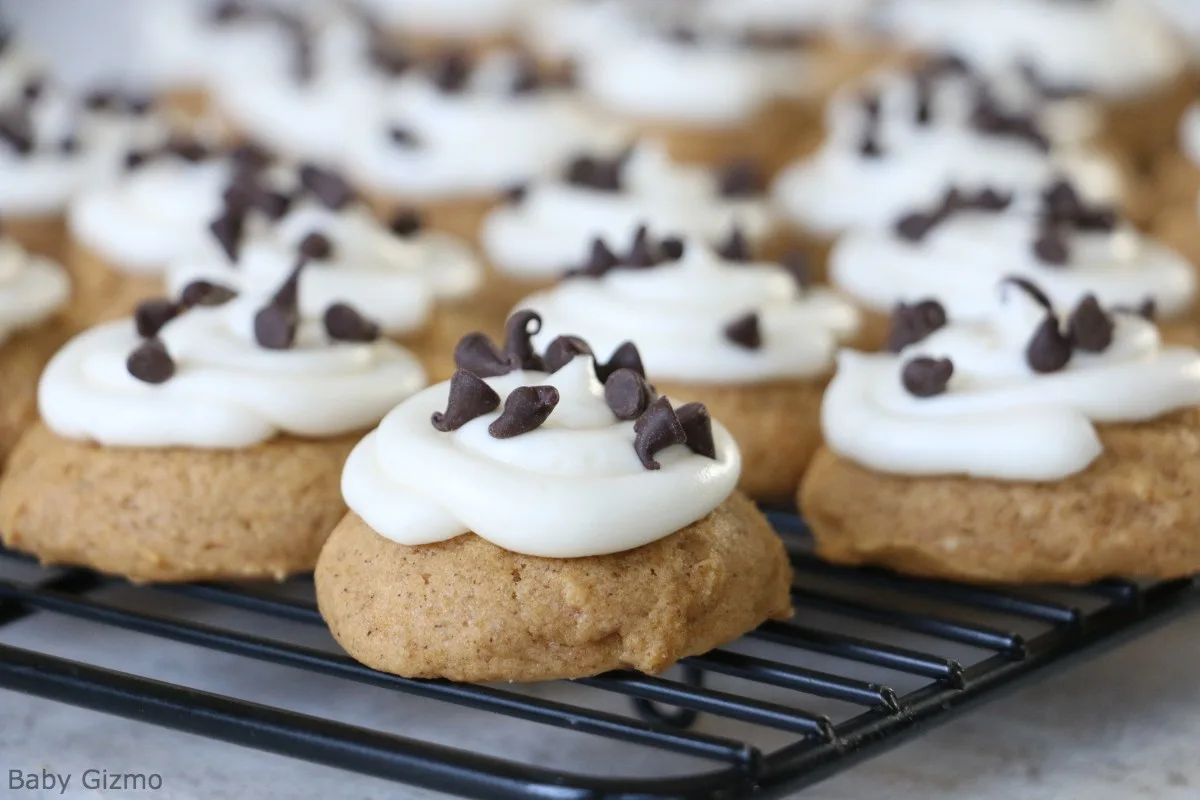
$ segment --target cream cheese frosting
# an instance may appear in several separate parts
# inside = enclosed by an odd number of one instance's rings
[[[169,321],[157,334],[174,364],[174,374],[166,382],[150,383],[132,376],[128,359],[143,341],[130,319],[106,323],[76,336],[50,360],[39,385],[39,410],[48,427],[62,437],[91,440],[105,446],[225,448],[248,448],[282,434],[314,438],[337,437],[372,426],[394,405],[424,385],[424,374],[414,356],[384,338],[368,342],[331,342],[319,321],[304,317],[299,324],[293,348],[269,350],[256,344],[253,327],[263,299],[244,295],[221,306],[194,307]]]
[[[1009,481],[1057,481],[1084,470],[1103,452],[1095,424],[1141,422],[1200,404],[1200,352],[1162,345],[1155,325],[1135,314],[1104,312],[1093,304],[1088,335],[1074,333],[1073,338],[1093,341],[1089,348],[1071,345],[1066,330],[1076,325],[1086,300],[1069,315],[1050,310],[1032,294],[1012,282],[1001,284],[990,316],[982,322],[948,324],[895,353],[869,354],[846,350],[840,355],[836,374],[822,403],[822,430],[828,446],[839,455],[874,470],[912,476],[955,474]],[[940,372],[940,381],[932,387],[913,377],[920,370]],[[1048,344],[1058,347],[1053,362],[1047,362]],[[1107,322],[1096,323],[1098,312]]]
[[[343,472],[342,489],[347,505],[380,535],[407,546],[448,540],[470,531],[506,550],[533,556],[567,558],[622,552],[665,537],[710,513],[734,491],[740,472],[740,455],[730,434],[716,420],[710,424],[715,457],[704,456],[679,443],[655,453],[659,469],[646,469],[635,451],[635,421],[620,421],[608,405],[591,356],[579,355],[552,374],[534,370],[519,370],[484,380],[508,406],[514,389],[531,386],[553,387],[558,402],[540,427],[512,438],[496,438],[489,430],[501,415],[494,410],[444,433],[431,425],[431,418],[445,410],[452,390],[449,382],[430,387],[397,406],[352,452]]]
[[[1114,220],[1112,226],[1081,230],[1063,226],[1054,241],[1064,247],[1051,261],[1037,253],[1037,244],[1043,233],[1044,217],[1035,198],[1015,198],[1007,208],[990,210],[970,208],[955,212],[933,226],[919,238],[904,235],[897,226],[849,231],[834,244],[829,264],[831,282],[860,305],[886,314],[898,303],[938,297],[953,321],[982,322],[993,313],[996,282],[1012,274],[1035,282],[1058,306],[1071,307],[1092,292],[1104,306],[1137,307],[1149,299],[1163,318],[1179,317],[1192,306],[1196,290],[1195,269],[1184,257],[1125,222]]]
[[[61,266],[47,258],[29,253],[12,240],[0,237],[0,345],[11,338],[17,332],[37,325],[45,321],[66,303],[71,289],[66,272]]]
[[[1042,79],[1052,86],[1079,88],[1114,97],[1132,96],[1169,82],[1184,69],[1186,61],[1183,49],[1173,33],[1143,0],[1090,0],[1086,2],[1063,2],[1056,0],[906,0],[888,5],[888,27],[901,39],[936,52],[951,52],[971,61],[987,72],[996,72],[1023,63],[1031,65]]]
[[[627,337],[637,342],[650,379],[703,383],[733,384],[811,378],[830,371],[839,342],[855,334],[860,320],[854,308],[828,289],[802,287],[794,275],[780,265],[727,260],[697,240],[687,241],[681,258],[642,268],[612,267],[598,277],[572,277],[546,292],[536,293],[517,305],[541,313],[544,326],[535,341],[545,344],[560,334],[582,335],[600,351],[612,350]],[[752,329],[750,337],[739,334],[741,328]]]
[[[949,185],[975,190],[989,185],[1006,191],[1038,188],[1062,173],[1072,178],[1088,199],[1113,199],[1121,189],[1119,171],[1109,159],[1069,145],[1073,134],[1059,131],[1068,141],[1058,147],[1034,109],[1026,106],[1008,90],[981,82],[979,77],[949,62],[944,67],[911,73],[888,71],[875,74],[861,87],[843,90],[830,102],[827,140],[814,155],[789,165],[777,178],[772,191],[782,214],[798,226],[829,236],[853,227],[886,225],[912,206],[936,202]]]
[[[724,177],[711,170],[672,163],[664,148],[656,141],[641,141],[629,150],[610,159],[601,156],[574,159],[561,174],[534,181],[525,188],[518,201],[498,207],[487,216],[480,235],[489,261],[500,271],[524,279],[553,279],[584,256],[596,236],[609,241],[628,241],[641,225],[647,225],[654,230],[719,240],[738,227],[752,244],[761,244],[775,228],[775,219],[764,194],[758,193],[750,165],[733,165]]]

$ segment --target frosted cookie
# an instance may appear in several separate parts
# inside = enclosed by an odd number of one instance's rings
[[[390,213],[398,207],[418,207],[433,226],[476,241],[483,216],[505,198],[507,191],[555,168],[564,158],[612,137],[583,106],[576,92],[560,82],[543,80],[534,62],[513,53],[497,53],[476,61],[461,52],[451,52],[405,74],[392,83],[378,113],[353,131],[345,146],[346,173],[383,210]]]
[[[37,419],[36,392],[38,378],[45,363],[65,338],[65,328],[57,317],[67,302],[71,287],[65,269],[46,257],[27,252],[13,239],[0,234],[0,373],[3,377],[5,389],[0,398],[0,466],[4,463],[16,440]]]
[[[460,368],[451,381],[431,387],[400,404],[351,452],[341,482],[350,512],[330,536],[315,570],[318,605],[336,639],[356,659],[372,667],[404,676],[474,682],[570,679],[625,668],[658,674],[676,661],[734,639],[766,620],[789,616],[790,566],[781,542],[751,503],[735,489],[742,459],[730,433],[698,403],[679,404],[646,385],[631,344],[600,363],[579,338],[559,338],[539,353],[529,340],[538,318],[524,313],[512,317],[502,350],[480,334],[464,338],[455,353]]]
[[[805,477],[799,500],[823,557],[839,563],[874,564],[928,577],[985,582],[1086,582],[1109,577],[1179,578],[1200,571],[1200,511],[1194,501],[1200,470],[1196,454],[1200,433],[1200,351],[1162,345],[1156,326],[1135,313],[1105,308],[1090,294],[1072,307],[1055,307],[1035,285],[1015,278],[1002,284],[991,315],[981,323],[945,324],[929,315],[910,315],[900,352],[872,355],[844,350],[821,409],[825,443]]]
[[[509,202],[493,210],[484,221],[481,235],[483,250],[495,273],[490,295],[501,295],[507,312],[515,301],[534,290],[547,287],[588,254],[595,237],[612,242],[630,241],[640,227],[684,233],[717,244],[738,228],[754,251],[779,255],[786,249],[780,226],[767,200],[762,177],[754,164],[740,159],[716,170],[674,163],[658,142],[644,140],[615,152],[580,155],[571,159],[559,173],[529,183],[511,195]]]
[[[39,384],[38,405],[43,422],[24,436],[11,457],[12,470],[0,484],[0,528],[7,546],[36,555],[42,562],[82,565],[142,582],[235,578],[278,578],[312,569],[321,544],[345,511],[338,487],[339,470],[358,437],[396,403],[425,384],[417,359],[379,335],[379,327],[347,303],[332,304],[317,320],[298,313],[298,284],[312,267],[304,256],[273,297],[236,296],[228,287],[196,282],[177,299],[143,303],[134,318],[105,323],[73,338],[50,361]]]
[[[888,228],[855,230],[846,234],[833,246],[829,269],[831,283],[864,309],[865,338],[874,346],[882,346],[887,336],[888,316],[898,304],[912,305],[935,297],[953,322],[976,323],[986,320],[993,311],[996,282],[1012,275],[1035,282],[1057,306],[1071,308],[1088,294],[1094,294],[1105,307],[1151,308],[1163,322],[1166,339],[1189,344],[1200,343],[1200,332],[1195,319],[1196,275],[1194,266],[1172,248],[1140,232],[1110,207],[1085,203],[1069,183],[1061,180],[1039,193],[1014,196],[988,189],[977,192],[948,191],[938,204],[906,213]]]
[[[951,52],[990,73],[1025,65],[1050,89],[1088,92],[1104,103],[1106,134],[1138,154],[1148,154],[1169,143],[1169,127],[1194,95],[1196,86],[1189,71],[1185,48],[1145,0],[1094,0],[1090,2],[1060,2],[1053,0],[918,0],[890,4],[887,25],[900,40],[938,53]]]
[[[262,294],[285,279],[293,267],[297,252],[305,252],[312,258],[299,289],[300,313],[316,317],[332,304],[346,301],[380,326],[383,333],[405,344],[418,356],[435,379],[446,379],[453,372],[452,349],[462,334],[490,321],[479,309],[483,270],[469,245],[452,235],[429,229],[415,211],[400,211],[386,225],[377,220],[338,174],[306,165],[297,170],[275,167],[240,172],[234,185],[225,192],[225,205],[208,229],[203,245],[172,259],[166,269],[166,283],[173,293],[198,280],[229,286],[239,292]]]
[[[1016,75],[999,82],[985,80],[955,59],[940,59],[911,71],[885,71],[873,74],[862,85],[846,88],[829,104],[826,139],[817,152],[788,166],[774,183],[773,193],[782,214],[806,241],[814,261],[822,267],[833,239],[854,228],[887,226],[912,207],[937,203],[948,185],[976,191],[987,186],[1002,191],[1037,189],[1062,173],[1072,177],[1088,199],[1123,199],[1123,176],[1120,166],[1086,144],[1094,129],[1086,108],[1048,105]]]
[[[683,400],[702,402],[729,427],[746,457],[740,487],[758,501],[789,499],[819,442],[818,407],[839,343],[852,339],[860,323],[855,309],[829,290],[809,285],[803,263],[789,258],[783,263],[755,262],[737,233],[715,251],[698,240],[654,239],[643,230],[618,255],[600,241],[587,265],[553,289],[527,297],[518,307],[535,310],[545,322],[535,340],[543,346],[559,335],[580,335],[603,353],[618,348],[627,337],[637,342],[648,378],[661,392]]]

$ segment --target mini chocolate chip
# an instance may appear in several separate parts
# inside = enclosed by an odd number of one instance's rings
[[[654,398],[654,392],[642,375],[628,368],[621,368],[612,373],[604,383],[604,391],[606,403],[617,419],[624,421],[636,420],[645,412]]]
[[[527,56],[521,56],[517,61],[515,73],[511,88],[511,92],[515,95],[531,94],[539,90],[542,85],[541,75],[536,61]]]
[[[990,211],[1004,211],[1013,203],[1014,194],[1010,192],[1004,193],[990,187],[986,187],[969,200],[971,207],[979,210]]]
[[[499,408],[501,400],[498,394],[482,378],[471,372],[460,368],[456,370],[450,381],[447,408],[445,412],[434,412],[431,417],[431,422],[436,431],[447,432],[457,430],[470,421]]]
[[[1017,287],[1045,309],[1051,312],[1053,311],[1053,304],[1047,295],[1037,286],[1030,280],[1017,276],[1008,276],[1001,281],[1002,285],[1007,284],[1011,284]]]
[[[388,136],[391,143],[397,146],[407,148],[415,148],[420,146],[420,139],[408,128],[397,125],[392,125],[388,130]]]
[[[262,147],[251,143],[244,143],[233,148],[229,153],[228,157],[233,165],[235,173],[239,174],[260,172],[272,163],[272,157],[269,151]]]
[[[22,99],[28,103],[35,102],[41,97],[44,92],[45,86],[45,78],[38,76],[34,76],[27,80],[22,89]]]
[[[258,311],[254,320],[254,329],[256,340],[262,347],[269,349],[286,349],[292,346],[299,322],[298,301],[299,278],[305,262],[302,259],[267,305]]]
[[[363,316],[351,305],[339,302],[331,304],[326,310],[323,316],[323,322],[326,332],[332,340],[337,341],[363,343],[376,341],[380,335],[379,325]]]
[[[290,209],[292,202],[292,197],[279,191],[262,188],[252,194],[250,203],[252,207],[261,211],[270,219],[276,221],[282,219]]]
[[[780,266],[789,274],[800,289],[807,289],[812,283],[812,269],[810,260],[804,252],[797,250],[791,250],[784,254],[780,260]]]
[[[659,470],[662,466],[653,456],[669,446],[686,443],[686,434],[681,423],[667,398],[663,396],[654,401],[636,421],[634,426],[635,434],[634,449],[644,468],[650,470]]]
[[[446,93],[457,93],[464,90],[471,73],[472,67],[470,60],[466,53],[457,51],[448,54],[434,63],[431,77],[434,84],[442,91]]]
[[[934,396],[944,393],[954,370],[952,362],[948,359],[935,359],[927,357],[917,357],[907,362],[903,368],[901,377],[905,389],[914,396],[925,398]]]
[[[753,350],[761,349],[762,340],[759,317],[757,313],[751,312],[736,319],[725,326],[723,332],[726,339],[735,345],[744,349]]]
[[[607,362],[601,364],[597,361],[595,367],[596,376],[603,384],[617,369],[628,368],[645,377],[645,370],[638,349],[632,342],[626,341],[616,348]]]
[[[454,352],[454,361],[457,368],[466,370],[484,378],[504,375],[514,370],[516,366],[511,359],[499,351],[489,337],[481,332],[472,332],[463,336],[456,345]]]
[[[1088,294],[1078,304],[1070,316],[1068,322],[1068,331],[1071,343],[1075,348],[1087,352],[1103,352],[1111,345],[1113,337],[1113,321],[1100,305],[1094,294]]]
[[[89,110],[98,111],[112,110],[117,104],[117,96],[115,92],[108,90],[93,90],[85,94],[83,101],[84,106]]]
[[[400,210],[393,215],[389,224],[389,230],[395,235],[402,238],[412,238],[421,231],[424,225],[423,219],[419,211],[410,208]]]
[[[1063,266],[1070,260],[1070,251],[1064,237],[1057,231],[1053,229],[1046,229],[1035,240],[1033,244],[1033,251],[1041,262],[1053,266]]]
[[[209,225],[209,230],[215,238],[231,263],[236,263],[238,257],[244,222],[244,215],[234,208],[229,208]]]
[[[138,335],[144,338],[155,337],[165,325],[181,313],[183,309],[180,305],[168,299],[162,298],[157,298],[144,301],[137,305],[134,316],[135,325]]]
[[[377,31],[372,31],[368,51],[368,59],[371,65],[388,77],[396,78],[408,71],[413,65],[413,60],[406,51],[395,43],[389,40],[387,36]]]
[[[895,308],[891,317],[887,348],[896,354],[911,344],[921,341],[942,327],[947,323],[947,315],[943,306],[935,300],[922,300],[914,304],[899,303]]]
[[[143,382],[151,384],[161,384],[169,380],[175,374],[175,364],[162,341],[156,338],[151,338],[142,342],[128,357],[126,363],[126,369],[135,378]]]
[[[676,410],[676,414],[685,433],[685,443],[691,451],[699,455],[712,459],[716,458],[715,444],[712,432],[711,418],[705,404],[694,402],[683,405]]]
[[[545,366],[542,359],[533,348],[531,337],[540,331],[542,324],[542,318],[535,310],[523,309],[513,313],[506,322],[505,331],[505,353],[511,363],[524,370],[544,370]]]
[[[298,253],[307,260],[326,260],[333,255],[333,246],[328,237],[319,232],[314,231],[307,234],[298,245]]]
[[[750,247],[740,226],[734,226],[727,237],[717,248],[717,253],[723,258],[729,261],[746,262],[751,259]]]
[[[666,237],[660,243],[660,252],[665,259],[671,261],[677,261],[681,259],[686,249],[684,241],[678,237]]]
[[[589,356],[593,355],[591,348],[582,338],[569,335],[563,335],[555,338],[547,347],[543,356],[544,370],[552,375],[576,357],[585,355]]]
[[[667,40],[678,44],[689,45],[696,44],[699,38],[697,31],[692,27],[685,25],[676,25],[667,30],[663,34]]]
[[[221,305],[237,297],[237,292],[229,287],[204,280],[196,280],[186,285],[180,293],[180,303],[186,307],[204,306],[208,307]]]
[[[1115,209],[1104,207],[1089,209],[1082,209],[1075,219],[1075,225],[1078,230],[1100,232],[1112,232],[1118,225],[1118,215]]]
[[[1153,298],[1148,298],[1137,308],[1137,313],[1145,319],[1153,322],[1157,316],[1156,300]]]
[[[911,242],[921,242],[927,235],[940,221],[939,215],[918,212],[903,215],[895,224],[894,229],[901,238]]]
[[[528,185],[523,183],[510,186],[504,193],[505,201],[514,205],[518,205],[523,202],[528,193]]]
[[[858,151],[863,157],[873,159],[878,158],[882,156],[882,150],[873,132],[869,132],[863,136],[858,148]]]
[[[721,197],[733,199],[745,199],[757,197],[765,191],[763,181],[753,161],[743,159],[732,162],[722,169],[718,178],[718,188]]]
[[[210,155],[207,148],[195,139],[179,136],[172,136],[164,149],[166,153],[191,163],[196,163],[204,160]]]
[[[243,18],[249,14],[249,10],[244,3],[237,0],[224,0],[213,8],[209,16],[209,21],[215,24],[227,24],[237,20]]]
[[[58,147],[59,152],[64,155],[73,155],[79,152],[80,148],[80,142],[78,136],[73,133],[67,133],[60,141]]]
[[[647,225],[640,225],[636,232],[628,254],[621,262],[622,265],[634,268],[647,268],[655,266],[660,262],[657,250],[650,238]]]
[[[881,113],[882,105],[880,96],[876,92],[862,95],[860,101],[864,114],[868,120],[873,122],[878,119]]]
[[[625,152],[612,159],[605,159],[586,155],[574,157],[568,164],[564,172],[565,183],[605,192],[620,192],[622,188],[621,176],[626,160]]]
[[[33,152],[35,145],[35,140],[32,121],[28,109],[17,108],[8,110],[0,114],[0,141],[4,141],[19,155],[28,155]]]
[[[321,204],[332,210],[339,210],[355,199],[355,193],[346,180],[336,173],[321,168],[311,164],[302,165],[299,171],[301,183],[306,190],[316,197]]]
[[[125,97],[125,110],[130,114],[136,116],[145,116],[153,107],[153,100],[145,96]]]
[[[1058,179],[1042,192],[1042,201],[1050,215],[1057,218],[1073,217],[1082,208],[1082,203],[1076,191],[1070,181],[1065,179]]]
[[[541,426],[548,418],[561,399],[558,390],[552,386],[521,386],[513,390],[505,399],[501,415],[489,425],[488,430],[491,437],[499,439],[507,439],[527,433]]]
[[[1026,360],[1032,370],[1039,373],[1050,373],[1063,369],[1070,360],[1072,353],[1072,342],[1060,331],[1057,318],[1052,314],[1048,314],[1037,328],[1026,349]]]
[[[134,170],[145,164],[150,158],[150,154],[144,151],[130,151],[125,154],[123,164],[126,170]]]
[[[597,278],[602,276],[610,270],[620,264],[620,258],[599,238],[594,238],[592,244],[588,259],[582,266],[566,271],[566,277],[582,277]]]

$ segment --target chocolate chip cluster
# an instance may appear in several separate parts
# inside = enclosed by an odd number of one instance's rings
[[[468,422],[502,407],[501,415],[489,424],[488,433],[495,438],[512,438],[539,428],[549,417],[561,398],[554,386],[520,386],[503,399],[483,379],[521,370],[555,373],[577,356],[594,356],[589,344],[577,336],[559,336],[552,341],[541,355],[537,353],[530,338],[541,329],[541,317],[534,311],[522,310],[508,318],[504,346],[498,349],[488,336],[477,332],[462,337],[455,350],[456,372],[452,375],[446,411],[432,414],[431,423],[436,430],[446,433],[460,428]],[[594,361],[595,376],[604,384],[605,401],[617,420],[634,421],[635,451],[643,466],[650,471],[661,468],[654,455],[670,445],[683,444],[696,453],[709,458],[716,458],[709,414],[703,404],[693,403],[674,408],[666,397],[658,395],[646,381],[640,354],[630,341],[618,347],[606,362]]]
[[[1118,215],[1112,207],[1104,205],[1087,205],[1068,180],[1058,180],[1042,193],[1038,219],[1038,232],[1032,246],[1039,261],[1050,266],[1064,266],[1070,258],[1069,234],[1074,231],[1107,233],[1114,230],[1118,223]]]
[[[1007,209],[1012,203],[1013,195],[987,187],[973,193],[964,191],[957,188],[949,188],[936,207],[928,211],[918,211],[905,214],[894,225],[895,233],[906,240],[919,243],[939,225],[961,212],[974,211],[998,213]]]

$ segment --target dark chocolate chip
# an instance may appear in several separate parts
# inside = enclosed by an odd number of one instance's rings
[[[472,67],[470,60],[466,53],[457,51],[448,54],[436,61],[433,66],[431,78],[436,87],[446,93],[457,93],[464,90],[471,73]]]
[[[536,92],[543,86],[540,72],[537,62],[528,56],[522,56],[518,59],[511,89],[512,94],[519,96]]]
[[[413,60],[405,50],[389,40],[385,35],[376,34],[372,36],[368,51],[368,59],[370,64],[385,75],[392,78],[399,77],[410,69],[413,65]]]
[[[215,238],[231,263],[236,263],[239,251],[244,222],[244,215],[233,208],[229,208],[219,217],[209,225],[209,230]]]
[[[1042,194],[1043,203],[1050,215],[1056,218],[1066,218],[1075,216],[1082,207],[1082,203],[1071,182],[1065,179],[1059,179],[1050,185]]]
[[[249,12],[248,8],[244,3],[237,0],[224,0],[211,10],[208,18],[211,23],[224,25],[230,23],[248,16]]]
[[[488,430],[491,437],[499,439],[507,439],[527,433],[541,426],[548,418],[561,399],[558,390],[552,386],[522,386],[515,389],[505,398],[503,411],[500,416],[489,425]]]
[[[376,341],[380,335],[380,328],[378,324],[364,317],[359,311],[348,303],[332,303],[326,310],[323,316],[323,321],[326,332],[332,340],[337,341],[362,343]]]
[[[623,153],[612,159],[606,159],[585,155],[576,157],[569,162],[564,172],[565,183],[604,192],[620,192],[622,188],[621,176],[625,163],[625,154]]]
[[[1053,311],[1053,304],[1047,295],[1037,286],[1031,280],[1016,276],[1008,276],[1000,283],[1005,284],[1011,284],[1017,287],[1045,309],[1051,312]]]
[[[597,360],[595,368],[597,378],[603,383],[616,371],[623,368],[629,369],[645,377],[645,370],[638,350],[632,342],[626,341],[617,347],[606,363],[600,364]]]
[[[388,136],[391,143],[397,146],[405,148],[415,148],[420,146],[420,139],[411,129],[398,125],[391,125],[388,130]]]
[[[878,119],[881,113],[882,104],[880,96],[875,93],[865,94],[859,99],[865,116],[867,117],[868,121],[873,121]]]
[[[298,252],[305,260],[328,260],[333,254],[333,246],[328,237],[321,233],[314,231],[307,234],[298,245]]]
[[[760,349],[762,345],[762,340],[759,317],[757,313],[751,312],[736,319],[725,326],[723,332],[726,339],[739,347],[750,350]]]
[[[523,202],[528,193],[528,185],[523,183],[510,186],[504,193],[505,201],[514,205],[518,205]]]
[[[184,307],[207,306],[218,306],[230,301],[237,296],[237,292],[229,287],[203,280],[197,280],[186,285],[180,295],[180,302]]]
[[[166,153],[190,163],[197,163],[207,158],[210,154],[207,148],[202,144],[194,139],[175,135],[171,137],[164,149]]]
[[[685,243],[680,237],[666,237],[660,243],[660,251],[662,256],[669,261],[677,261],[681,259],[686,250]]]
[[[140,167],[150,160],[151,154],[145,151],[132,150],[126,153],[123,162],[124,169],[131,171]]]
[[[606,403],[617,419],[624,421],[636,420],[645,412],[654,398],[654,392],[642,375],[628,368],[621,368],[612,373],[604,383],[604,391]]]
[[[712,432],[711,418],[705,404],[694,402],[683,405],[676,410],[676,414],[685,433],[685,443],[692,452],[711,459],[716,459],[715,443]]]
[[[162,341],[156,338],[151,338],[142,342],[128,357],[126,363],[127,371],[135,378],[143,382],[151,384],[162,384],[169,380],[175,373],[175,364]]]
[[[1010,192],[1004,193],[990,187],[986,187],[974,196],[970,202],[972,208],[987,211],[1004,211],[1013,203],[1014,194]]]
[[[505,375],[517,367],[509,358],[498,350],[486,334],[479,332],[471,332],[462,337],[457,344],[454,351],[454,360],[456,367],[469,371],[483,378]]]
[[[943,306],[935,300],[923,300],[911,305],[904,303],[898,304],[892,313],[887,347],[890,352],[899,352],[909,345],[921,341],[942,327],[947,323],[947,315]]]
[[[634,449],[644,468],[650,470],[659,470],[662,466],[653,456],[669,446],[686,443],[686,432],[666,396],[656,399],[637,420],[634,425],[635,435]]]
[[[35,76],[28,79],[22,88],[21,94],[23,101],[30,103],[35,102],[43,95],[46,83],[44,78],[40,76]]]
[[[251,143],[246,143],[234,147],[229,153],[229,158],[234,168],[235,173],[241,174],[246,173],[257,173],[269,166],[272,161],[272,156],[265,148]]]
[[[804,252],[797,250],[793,250],[784,254],[780,261],[780,265],[793,279],[800,289],[805,289],[813,283],[811,262]]]
[[[582,338],[569,335],[563,335],[555,338],[547,347],[543,357],[543,365],[546,372],[552,374],[556,372],[576,357],[593,355],[591,348]]]
[[[525,309],[514,312],[505,323],[505,355],[517,368],[525,370],[544,370],[545,366],[542,359],[534,349],[531,338],[541,330],[542,318],[536,311]]]
[[[1064,237],[1057,231],[1051,228],[1041,232],[1033,244],[1033,250],[1039,261],[1051,266],[1062,266],[1068,263],[1070,256],[1070,250]]]
[[[750,247],[740,226],[734,226],[727,237],[717,248],[717,253],[723,258],[729,261],[746,262],[751,259]]]
[[[1107,349],[1113,341],[1113,320],[1102,308],[1094,294],[1088,294],[1079,303],[1071,314],[1068,323],[1068,331],[1071,343],[1075,348],[1087,352],[1099,353]]]
[[[355,193],[346,180],[336,173],[321,168],[311,164],[302,165],[299,172],[301,183],[306,190],[316,197],[321,204],[332,210],[340,210],[355,199]]]
[[[655,266],[660,263],[658,249],[651,240],[646,225],[640,225],[636,232],[632,244],[628,253],[621,263],[622,265],[634,268],[647,268]]]
[[[894,228],[897,234],[906,241],[915,242],[921,242],[940,221],[939,215],[920,212],[915,212],[904,215],[896,222]]]
[[[880,158],[882,155],[882,150],[873,132],[864,135],[858,147],[858,151],[863,157],[871,159]]]
[[[102,111],[111,110],[116,107],[118,99],[115,92],[108,90],[92,90],[84,95],[83,100],[83,104],[88,110],[95,111]]]
[[[1115,209],[1104,207],[1084,209],[1075,217],[1075,225],[1078,230],[1097,232],[1110,232],[1116,229],[1119,218]]]
[[[457,430],[470,421],[499,408],[501,400],[498,394],[481,378],[472,372],[460,368],[456,370],[450,381],[449,393],[446,412],[433,412],[431,419],[432,426],[439,431],[446,432]]]
[[[1057,318],[1052,314],[1048,314],[1037,328],[1026,349],[1026,360],[1032,370],[1039,373],[1051,373],[1063,369],[1070,360],[1072,353],[1072,342],[1060,331]]]
[[[181,313],[183,309],[179,304],[164,298],[157,298],[144,301],[138,304],[135,310],[134,319],[138,335],[144,338],[151,338],[156,336],[165,325]]]
[[[29,115],[25,109],[14,109],[4,112],[0,117],[0,141],[4,141],[19,155],[28,155],[34,150],[35,142],[32,123]]]
[[[948,359],[935,359],[927,357],[917,357],[907,362],[902,370],[902,381],[905,388],[912,395],[925,398],[935,396],[944,393],[954,370],[952,362]]]
[[[286,349],[292,347],[299,322],[298,301],[299,278],[304,264],[303,259],[284,282],[269,303],[257,312],[254,321],[254,329],[256,340],[262,347],[269,349]]]
[[[291,206],[293,198],[279,191],[262,188],[252,194],[250,203],[252,207],[261,211],[271,220],[280,220],[286,215]]]
[[[732,199],[754,198],[760,195],[766,190],[761,176],[753,161],[743,159],[732,162],[722,169],[718,177],[718,185],[720,196]]]
[[[581,267],[570,272],[570,276],[600,277],[619,264],[620,260],[605,243],[601,238],[594,238],[587,262]]]
[[[424,227],[423,219],[419,211],[415,209],[402,209],[395,213],[389,223],[389,230],[395,235],[402,238],[411,238],[417,235]]]
[[[73,155],[79,152],[80,148],[80,142],[78,136],[73,133],[67,133],[60,141],[58,147],[59,152],[64,155]]]

